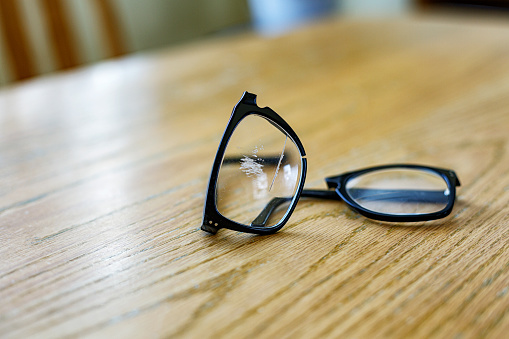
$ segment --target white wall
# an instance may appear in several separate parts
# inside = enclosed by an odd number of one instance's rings
[[[249,19],[249,11],[245,0],[114,0],[128,34],[128,42],[133,51],[163,46],[175,42],[184,40],[220,30],[226,27],[246,23]]]

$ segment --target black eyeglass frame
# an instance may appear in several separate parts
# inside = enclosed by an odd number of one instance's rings
[[[260,108],[256,102],[256,95],[248,92],[244,92],[241,98],[234,108],[218,148],[211,172],[205,201],[203,219],[202,225],[201,229],[214,234],[221,228],[225,228],[241,232],[253,233],[262,235],[275,233],[283,227],[289,219],[301,195],[303,188],[307,170],[307,161],[304,147],[296,134],[293,130],[278,114],[268,107]],[[217,209],[216,200],[216,191],[219,172],[228,143],[235,129],[242,120],[249,115],[256,115],[264,118],[292,140],[299,150],[301,161],[301,168],[299,181],[296,191],[285,215],[276,225],[269,227],[263,227],[240,224],[223,216]]]
[[[456,197],[456,186],[460,186],[460,182],[455,172],[451,170],[428,166],[409,164],[391,164],[389,165],[375,166],[341,174],[339,175],[325,178],[328,188],[334,188],[339,197],[353,209],[362,215],[371,219],[390,222],[413,222],[434,220],[443,218],[449,215],[453,209]],[[440,176],[446,182],[449,193],[449,197],[447,205],[440,211],[430,213],[414,214],[391,214],[381,213],[366,209],[359,204],[355,202],[353,198],[348,194],[346,185],[349,180],[367,173],[394,168],[418,170],[425,172],[429,172]]]
[[[211,172],[205,200],[203,219],[201,229],[214,234],[221,228],[226,228],[232,230],[263,235],[275,233],[287,223],[300,197],[318,198],[343,201],[360,214],[371,219],[389,222],[407,222],[428,221],[443,218],[450,214],[454,206],[456,195],[456,186],[460,186],[460,182],[455,172],[451,170],[427,166],[411,164],[395,164],[370,167],[325,178],[326,183],[331,190],[303,189],[307,170],[307,160],[303,145],[294,131],[278,114],[268,107],[261,108],[256,105],[256,95],[245,91],[242,97],[233,110],[217,151]],[[284,216],[276,225],[269,227],[240,224],[223,216],[217,209],[216,200],[216,194],[217,182],[227,145],[235,129],[242,120],[249,115],[256,115],[264,118],[283,133],[293,140],[300,153],[301,159],[301,172],[296,191]],[[430,213],[414,214],[386,214],[366,209],[359,204],[348,194],[346,185],[349,180],[366,173],[393,168],[410,169],[425,171],[439,175],[446,182],[449,193],[449,199],[447,204],[442,210]],[[278,205],[289,201],[285,198],[274,198],[260,214],[256,219],[265,220]]]

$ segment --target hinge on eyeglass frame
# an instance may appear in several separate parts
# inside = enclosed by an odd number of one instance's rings
[[[220,228],[218,224],[219,223],[215,223],[207,217],[205,217],[202,224],[201,229],[208,232],[215,235]]]

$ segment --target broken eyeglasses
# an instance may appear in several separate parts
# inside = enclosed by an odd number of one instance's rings
[[[451,213],[455,200],[455,187],[461,185],[454,171],[438,168],[418,165],[398,164],[373,167],[325,178],[329,190],[303,189],[306,174],[307,162],[305,151],[295,132],[280,116],[268,107],[261,108],[256,105],[256,94],[245,92],[233,111],[217,151],[210,177],[205,202],[202,230],[215,234],[221,228],[259,234],[272,234],[282,228],[289,219],[300,197],[305,197],[341,200],[363,216],[377,220],[395,222],[427,221],[445,217]]]

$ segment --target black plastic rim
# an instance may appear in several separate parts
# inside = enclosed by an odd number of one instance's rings
[[[369,218],[382,221],[395,222],[409,222],[434,220],[446,217],[451,213],[454,205],[456,194],[456,188],[460,183],[455,172],[451,170],[427,166],[408,164],[393,164],[389,165],[377,166],[363,169],[342,174],[338,176],[325,178],[329,188],[335,188],[336,193],[352,208],[362,215]],[[433,213],[413,214],[386,214],[372,211],[365,208],[358,204],[347,192],[346,185],[349,180],[368,173],[386,169],[411,169],[430,172],[442,177],[446,183],[449,191],[449,200],[447,205],[441,210]]]
[[[207,190],[202,225],[202,230],[212,233],[216,233],[221,228],[225,228],[238,231],[259,234],[273,234],[282,228],[286,223],[290,217],[298,201],[303,189],[307,168],[307,162],[303,145],[294,131],[278,114],[268,107],[261,108],[256,105],[256,95],[248,92],[244,92],[242,97],[234,108],[217,151],[211,173]],[[241,224],[223,216],[217,209],[216,198],[216,193],[217,181],[222,160],[228,143],[232,134],[237,126],[243,119],[250,115],[258,115],[264,118],[289,137],[295,144],[300,152],[301,160],[301,171],[299,181],[296,192],[285,215],[276,225],[269,227],[259,227]]]

